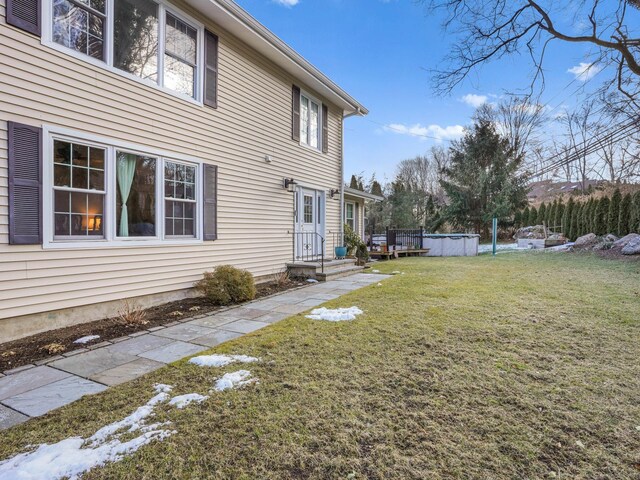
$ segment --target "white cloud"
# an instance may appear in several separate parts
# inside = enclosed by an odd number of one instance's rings
[[[595,64],[595,62],[589,63],[582,62],[578,65],[568,69],[567,72],[573,74],[577,80],[585,82],[589,80],[602,70],[602,67]]]
[[[299,0],[272,0],[276,3],[283,6],[288,7],[292,7],[298,4],[299,2]]]
[[[461,101],[472,107],[477,108],[481,106],[487,102],[488,98],[486,95],[467,94],[460,98],[460,102]]]
[[[431,138],[439,142],[446,140],[455,140],[461,138],[464,134],[464,127],[460,125],[447,126],[443,127],[435,124],[424,126],[417,124],[409,126],[401,124],[389,124],[384,127],[386,131],[390,131],[395,133],[419,137],[423,139]]]

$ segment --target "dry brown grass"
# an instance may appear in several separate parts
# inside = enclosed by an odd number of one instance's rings
[[[213,350],[259,356],[264,360],[249,367],[261,383],[242,390],[214,394],[202,405],[160,412],[156,421],[170,420],[177,434],[141,449],[134,456],[88,473],[88,479],[482,479],[501,480],[554,478],[567,479],[638,479],[640,442],[640,266],[591,257],[530,252],[456,259],[417,258],[388,262],[377,267],[382,271],[405,271],[377,286],[356,291],[325,304],[330,307],[358,305],[365,313],[353,322],[334,323],[311,321],[300,314],[248,336],[221,345]],[[223,373],[239,369],[233,365],[219,369],[205,369],[180,362],[138,380],[86,398],[45,417],[2,433],[0,460],[25,449],[27,445],[94,433],[99,427],[129,414],[149,398],[154,381],[173,384],[175,394],[194,392],[207,394],[214,380]]]
[[[121,323],[125,325],[144,325],[148,324],[147,318],[147,312],[132,301],[128,299],[122,300],[122,304],[118,312],[118,318]]]

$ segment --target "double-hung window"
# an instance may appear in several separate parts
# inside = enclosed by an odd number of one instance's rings
[[[321,123],[321,103],[302,93],[300,94],[300,142],[305,145],[315,149],[320,149],[321,137],[320,137],[322,128]]]
[[[55,135],[51,135],[45,169],[48,188],[52,207],[45,215],[50,218],[51,228],[44,229],[50,245],[74,245],[91,243],[102,244],[127,245],[133,242],[144,243],[170,241],[201,240],[203,236],[203,194],[201,190],[203,165],[199,162],[173,158],[155,153],[129,149],[103,142],[95,142]]]
[[[345,223],[355,230],[355,204],[350,202],[346,202],[348,203],[345,203]]]
[[[201,25],[165,5],[164,1],[142,0],[51,0],[51,42],[101,62],[105,65],[186,97],[202,100],[203,54],[204,31]]]

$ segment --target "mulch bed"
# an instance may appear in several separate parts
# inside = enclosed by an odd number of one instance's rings
[[[46,359],[56,354],[67,352],[131,334],[140,331],[196,316],[213,312],[224,307],[209,304],[203,297],[195,297],[167,303],[146,309],[145,324],[124,324],[118,317],[114,317],[45,332],[6,343],[0,344],[0,372],[26,365]],[[266,282],[256,285],[257,292],[256,299],[268,296],[303,286],[305,282],[290,280],[285,283]],[[98,334],[100,338],[83,345],[72,343],[78,338]],[[182,315],[174,313],[179,311]]]

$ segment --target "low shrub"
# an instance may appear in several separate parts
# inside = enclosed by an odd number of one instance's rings
[[[202,280],[198,281],[195,285],[195,289],[214,305],[228,305],[255,299],[256,293],[255,283],[253,277],[248,271],[239,269],[229,265],[217,266],[212,272],[205,272]]]
[[[118,312],[118,319],[121,324],[129,326],[136,325],[145,325],[149,323],[146,317],[147,316],[147,312],[128,299],[122,301],[120,310]]]
[[[359,265],[363,265],[369,260],[369,254],[366,245],[355,231],[346,223],[344,226],[344,242],[348,251],[348,255],[352,255],[356,257]]]

